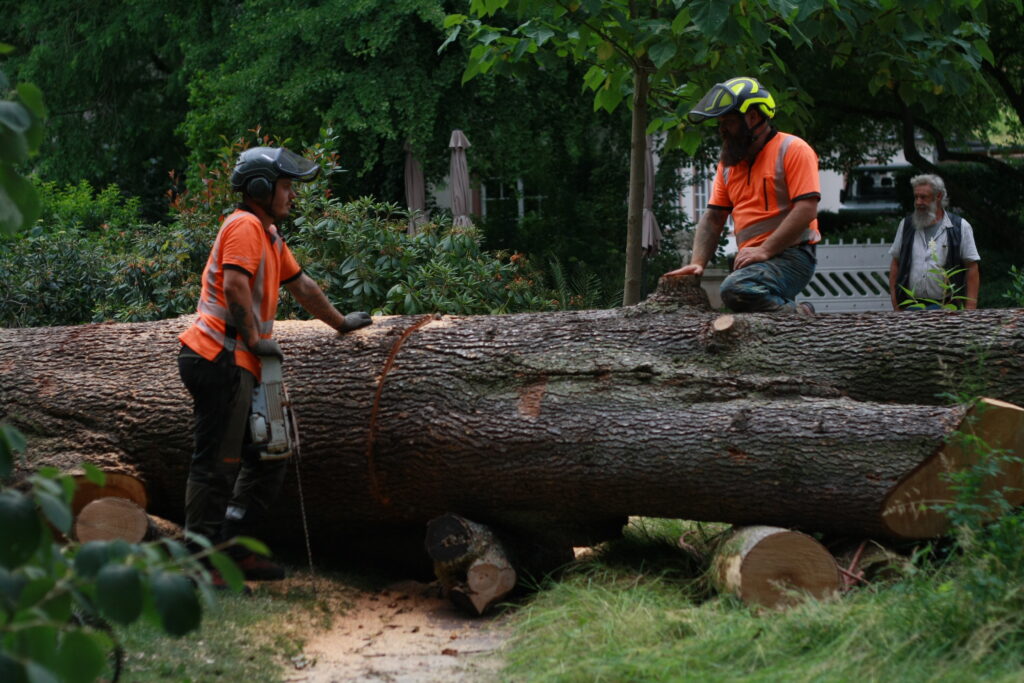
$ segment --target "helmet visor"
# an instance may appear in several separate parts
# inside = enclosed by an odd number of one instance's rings
[[[319,165],[296,154],[285,148],[281,148],[276,161],[276,165],[279,172],[282,176],[290,177],[302,182],[307,182],[316,178],[320,171]]]
[[[733,111],[741,102],[740,98],[723,84],[719,83],[713,86],[687,115],[689,123],[697,124]]]

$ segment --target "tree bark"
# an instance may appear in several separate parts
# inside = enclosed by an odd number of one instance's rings
[[[316,543],[331,543],[341,531],[365,522],[419,526],[449,510],[500,528],[558,529],[565,539],[580,546],[628,514],[812,529],[856,536],[932,536],[945,528],[940,524],[892,526],[893,517],[916,517],[913,490],[897,501],[890,496],[911,473],[938,459],[955,468],[964,462],[940,453],[964,417],[964,408],[947,406],[939,395],[972,381],[980,393],[1024,404],[1024,330],[1021,310],[823,315],[815,318],[737,313],[728,325],[706,310],[678,303],[702,301],[692,284],[668,283],[642,305],[617,310],[439,318],[379,317],[371,327],[340,337],[318,322],[284,321],[274,332],[285,354],[284,372],[302,440],[301,474],[311,532]],[[150,495],[149,512],[179,521],[191,445],[191,401],[176,372],[177,336],[191,321],[184,318],[150,323],[0,330],[0,410],[29,436],[28,470],[46,464],[71,469],[82,460],[142,479]],[[301,527],[295,479],[291,475],[264,539],[291,539]],[[1018,448],[1017,409],[1009,405],[1005,446]]]

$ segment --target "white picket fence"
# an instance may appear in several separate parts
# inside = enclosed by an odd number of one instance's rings
[[[885,242],[859,242],[845,243],[841,240],[836,243],[822,243],[817,246],[817,266],[815,274],[806,289],[797,297],[797,301],[806,301],[814,305],[816,312],[823,313],[873,311],[891,311],[891,303],[888,287],[888,272],[891,261],[888,251],[891,245]],[[702,285],[707,292],[712,306],[716,308],[722,306],[719,290],[720,283],[729,272],[710,268],[702,279]]]
[[[812,304],[819,313],[891,310],[888,276],[891,259],[888,253],[891,243],[885,242],[859,242],[845,243],[841,240],[836,243],[822,243],[817,246],[817,268],[812,280],[798,297],[796,301],[806,301]]]

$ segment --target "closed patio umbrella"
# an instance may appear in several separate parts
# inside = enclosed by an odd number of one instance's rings
[[[642,221],[642,248],[645,257],[652,256],[658,252],[662,236],[656,219],[653,213],[654,189],[654,164],[652,146],[653,141],[651,136],[647,136],[646,143],[644,186],[644,203]]]
[[[470,194],[469,176],[466,151],[470,144],[462,130],[456,129],[452,131],[449,145],[451,149],[450,172],[451,202],[454,226],[461,227],[471,226],[472,222],[469,216]]]
[[[410,144],[406,141],[405,148],[405,157],[404,180],[406,202],[410,214],[408,228],[408,235],[415,235],[419,226],[430,219],[426,210],[425,193],[425,185],[422,167],[414,155]]]

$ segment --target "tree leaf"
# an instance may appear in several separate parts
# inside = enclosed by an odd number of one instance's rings
[[[20,133],[26,132],[31,125],[32,121],[31,116],[28,109],[20,103],[13,101],[0,101],[0,124],[15,132]]]
[[[33,224],[39,216],[41,209],[37,194],[31,183],[19,175],[7,164],[0,163],[0,234],[6,233],[11,234],[25,226]],[[3,147],[3,135],[0,133],[0,147]]]
[[[209,557],[211,562],[231,589],[236,592],[240,592],[244,586],[244,577],[243,573],[231,559],[224,553],[216,552]]]
[[[695,0],[690,6],[694,23],[702,33],[709,36],[717,34],[727,19],[732,3],[721,0]]]
[[[119,564],[108,564],[102,568],[96,578],[97,600],[102,614],[116,623],[126,625],[135,621],[141,612],[143,601],[143,588],[139,570],[131,566]]]
[[[197,628],[201,619],[201,608],[192,583],[183,575],[160,572],[151,580],[151,589],[155,606],[164,630],[171,635],[181,636]]]
[[[70,532],[72,520],[72,514],[69,506],[64,500],[50,493],[37,491],[36,498],[43,512],[50,523],[62,533],[66,535]]]
[[[106,639],[78,630],[72,630],[65,633],[58,648],[55,668],[62,680],[71,683],[88,683],[97,679],[105,667],[108,651],[100,644]]]
[[[77,574],[86,579],[93,579],[109,560],[108,541],[89,541],[80,547],[74,557],[74,567]]]
[[[675,55],[677,50],[677,45],[675,40],[670,39],[662,41],[651,46],[648,53],[655,66],[659,69],[672,59]]]
[[[12,569],[22,566],[34,553],[43,537],[41,522],[31,497],[10,490],[0,491],[0,565]]]

